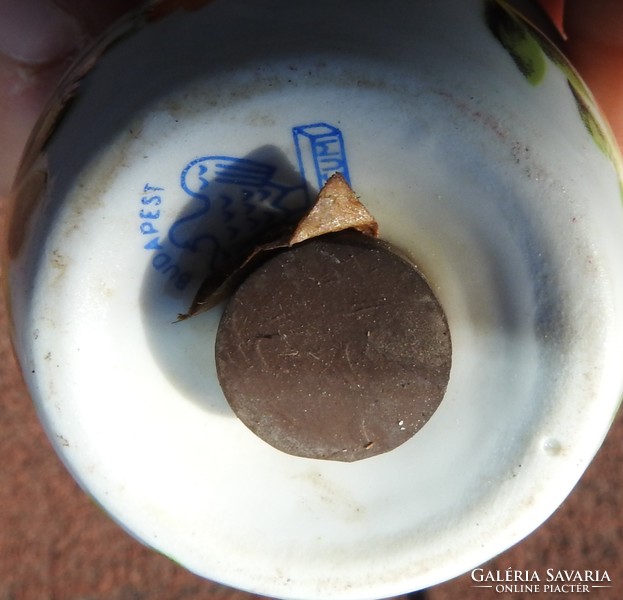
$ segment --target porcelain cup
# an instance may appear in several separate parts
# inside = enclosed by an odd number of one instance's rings
[[[16,351],[35,405],[58,454],[87,493],[136,538],[203,577],[267,596],[302,599],[357,599],[386,597],[430,586],[467,572],[521,540],[546,520],[570,492],[600,446],[619,404],[623,383],[623,219],[620,156],[587,88],[550,42],[504,2],[491,0],[212,0],[186,11],[162,3],[125,21],[86,53],[68,76],[34,134],[17,182],[5,253],[6,284]],[[213,342],[223,306],[179,323],[203,278],[252,235],[305,210],[329,175],[340,171],[379,222],[381,236],[407,255],[428,278],[447,315],[453,343],[453,364],[446,396],[430,421],[409,441],[391,452],[351,464],[290,457],[264,443],[235,418],[217,383]]]

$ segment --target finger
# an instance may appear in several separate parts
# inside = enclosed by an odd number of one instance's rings
[[[76,49],[81,42],[82,34],[80,27],[74,18],[62,11],[46,0],[3,0],[0,4],[0,193],[6,193],[10,184],[26,139],[56,79],[66,66],[64,62]]]
[[[565,6],[565,28],[568,38],[565,50],[571,61],[588,84],[609,121],[620,147],[623,147],[623,2],[619,0],[568,0]]]
[[[76,20],[47,0],[4,0],[0,5],[0,53],[18,62],[30,65],[44,64],[55,58],[68,54],[75,48],[80,37],[81,29]]]
[[[0,197],[8,194],[23,150],[30,133],[46,102],[61,76],[69,66],[77,51],[124,13],[142,2],[138,0],[0,0]]]

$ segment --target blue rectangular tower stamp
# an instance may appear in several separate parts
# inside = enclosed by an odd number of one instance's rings
[[[337,172],[341,173],[350,185],[350,179],[343,135],[339,129],[323,122],[294,127],[292,131],[300,170],[303,176],[310,183],[314,183],[313,175],[319,190],[333,174]]]

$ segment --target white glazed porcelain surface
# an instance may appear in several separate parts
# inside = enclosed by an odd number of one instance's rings
[[[573,487],[601,443],[621,398],[623,341],[623,216],[617,170],[584,127],[564,72],[547,58],[545,75],[538,85],[527,80],[484,22],[484,2],[460,0],[361,2],[216,0],[197,12],[178,12],[114,43],[84,82],[44,151],[49,182],[10,264],[10,293],[17,351],[39,413],[59,454],[85,490],[133,535],[201,575],[254,592],[290,598],[378,598],[432,585],[472,568],[523,538],[552,513]],[[355,463],[335,463],[290,457],[262,443],[233,416],[214,377],[213,344],[221,308],[178,324],[218,246],[256,224],[254,208],[243,203],[249,192],[272,199],[275,210],[302,208],[321,183],[322,169],[347,167],[354,189],[379,221],[381,235],[409,254],[426,274],[447,313],[453,340],[453,367],[446,398],[429,423],[412,440],[390,453]],[[244,185],[217,181],[235,167]]]

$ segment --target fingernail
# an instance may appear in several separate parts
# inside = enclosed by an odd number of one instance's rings
[[[81,28],[76,20],[57,6],[50,0],[0,0],[0,53],[16,61],[30,65],[45,64],[59,59],[69,54],[80,45],[82,34]]]

